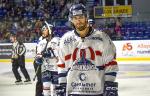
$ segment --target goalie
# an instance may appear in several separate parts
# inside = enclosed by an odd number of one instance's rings
[[[118,88],[117,82],[115,82],[116,74],[117,76],[118,67],[117,63],[115,59],[116,54],[116,50],[114,45],[109,36],[103,32],[99,30],[93,29],[93,28],[89,26],[88,20],[88,16],[87,11],[84,5],[80,4],[76,4],[71,6],[69,14],[69,19],[71,23],[75,30],[67,32],[60,40],[59,57],[58,67],[59,79],[59,83],[64,89],[64,95],[66,92],[66,96],[118,96],[117,88]]]

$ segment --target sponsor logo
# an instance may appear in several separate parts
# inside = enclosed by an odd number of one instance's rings
[[[76,82],[72,82],[71,85],[73,89],[84,90],[88,90],[86,91],[90,90],[93,90],[94,87],[96,87],[96,83],[82,83]]]
[[[78,15],[83,14],[82,10],[74,10],[72,11],[73,15]]]
[[[123,45],[122,50],[122,55],[125,56],[134,56],[135,55],[133,51],[133,47],[131,43],[127,43]]]
[[[91,37],[88,39],[97,40],[103,41],[102,38],[98,37]]]
[[[76,41],[76,40],[73,36],[69,38],[66,38],[64,41],[64,43],[65,45]]]
[[[146,44],[148,45],[144,44],[140,44],[139,43],[138,48],[142,48],[149,49],[150,47],[150,45]]]
[[[118,90],[118,88],[116,87],[106,87],[106,90]]]
[[[137,54],[150,54],[150,50],[146,50],[144,51],[137,51]]]
[[[82,82],[83,81],[87,80],[87,75],[85,73],[81,73],[79,74],[79,78]]]
[[[133,45],[132,47],[131,43],[127,43],[123,45],[122,51],[129,51],[133,49]]]

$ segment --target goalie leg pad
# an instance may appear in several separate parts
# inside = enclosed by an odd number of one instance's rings
[[[118,84],[119,83],[115,82],[106,81],[104,85],[104,96],[118,96]]]

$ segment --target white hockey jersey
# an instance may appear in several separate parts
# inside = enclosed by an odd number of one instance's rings
[[[85,37],[84,40],[76,34],[73,29],[73,31],[68,32],[62,37],[60,41],[59,54],[58,70],[59,74],[59,83],[67,83],[66,96],[70,94],[75,94],[81,95],[79,94],[90,95],[96,95],[101,94],[103,93],[104,83],[106,81],[114,81],[118,70],[118,66],[116,60],[115,62],[116,51],[115,47],[113,43],[107,35],[101,31],[97,30],[95,30],[91,31],[89,36]]]
[[[39,40],[37,44],[37,54],[43,54],[41,52],[44,50],[47,42],[46,38],[43,38],[42,35],[39,39]]]
[[[36,46],[36,54],[41,52],[37,51],[40,50],[38,49],[40,45],[40,41],[44,40],[43,39],[42,35],[38,40]]]
[[[56,65],[58,54],[59,39],[59,37],[53,37],[49,42],[45,39],[42,40],[38,43],[37,48],[37,55],[42,55],[43,50],[45,50],[45,51],[49,48],[51,48],[51,56],[46,58],[43,57],[43,58],[42,72],[43,72],[47,70],[52,71],[57,71],[57,65]],[[46,46],[46,50],[45,48]]]

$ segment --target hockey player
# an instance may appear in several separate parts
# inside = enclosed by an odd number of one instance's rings
[[[24,45],[21,41],[18,41],[18,39],[16,35],[17,34],[12,34],[10,37],[11,42],[13,42],[12,51],[12,56],[11,60],[12,64],[12,70],[16,79],[15,83],[18,84],[22,84],[22,80],[20,75],[18,71],[18,68],[20,68],[22,73],[23,73],[24,76],[26,80],[24,82],[25,84],[30,83],[31,83],[30,77],[25,67],[25,55],[26,49]]]
[[[115,47],[113,43],[107,35],[103,32],[99,30],[93,29],[93,28],[89,26],[88,20],[88,16],[87,11],[84,5],[80,4],[76,4],[71,6],[69,13],[69,19],[74,28],[74,30],[70,31],[63,35],[63,36],[60,41],[59,54],[58,70],[59,78],[59,84],[65,89],[66,86],[66,96],[118,96],[117,89],[118,84],[115,81],[116,75],[118,70],[118,66],[116,61],[115,58],[116,52]]]
[[[41,70],[43,86],[43,95],[46,96],[56,96],[55,85],[58,84],[58,75],[56,62],[58,61],[57,50],[59,42],[59,37],[53,37],[53,34],[52,25],[51,25],[46,22],[44,23],[46,23],[44,27],[43,25],[42,32],[42,36],[45,38],[39,42],[37,50],[37,55],[38,53],[37,57],[38,59],[37,61],[43,62],[38,64],[42,64],[41,66]]]

